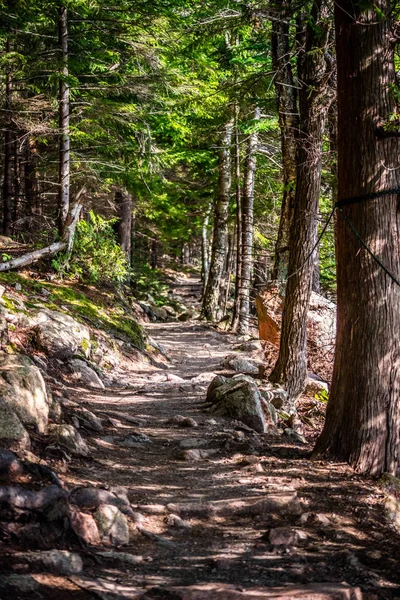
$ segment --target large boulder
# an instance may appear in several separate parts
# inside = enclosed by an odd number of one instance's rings
[[[31,426],[41,433],[45,431],[48,422],[49,406],[45,383],[38,367],[33,364],[28,357],[21,355],[9,355],[4,353],[0,353],[0,399],[14,411],[24,426]]]
[[[210,387],[212,391],[208,396],[209,401],[213,403],[211,410],[212,413],[219,416],[227,416],[240,421],[260,433],[264,433],[268,430],[263,410],[259,391],[255,382],[248,377],[242,376],[227,381],[223,383],[220,377],[218,382],[211,382]]]
[[[25,450],[29,450],[30,446],[30,439],[28,433],[18,417],[10,407],[2,401],[0,401],[0,447],[16,451]]]
[[[79,350],[87,354],[90,349],[90,333],[88,328],[70,316],[59,312],[46,309],[37,313],[33,321],[34,327],[36,345],[48,355],[60,358],[70,358]]]

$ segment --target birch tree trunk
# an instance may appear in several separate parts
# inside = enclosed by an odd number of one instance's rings
[[[258,142],[258,135],[257,131],[253,131],[250,135],[248,141],[244,169],[244,178],[242,208],[242,239],[241,246],[242,250],[240,283],[239,294],[239,312],[238,333],[247,335],[249,327],[250,305],[251,274],[253,263],[253,232],[254,210],[254,196],[256,165],[256,154]],[[254,124],[256,126],[260,118],[260,111],[257,107],[254,112]]]
[[[289,21],[292,9],[290,0],[278,0],[275,4],[275,11],[278,18],[272,22],[272,57],[275,74],[275,85],[277,97],[279,123],[281,140],[283,193],[279,226],[275,250],[274,264],[271,276],[273,280],[285,280],[287,276],[289,249],[289,239],[294,210],[296,181],[296,141],[299,125],[298,104],[298,91],[294,80],[293,71],[290,59],[293,51],[290,46],[290,30]]]
[[[294,402],[304,389],[307,375],[307,316],[311,294],[314,262],[311,254],[316,234],[322,162],[322,142],[327,113],[332,97],[329,86],[332,66],[326,55],[330,25],[328,7],[319,0],[313,4],[312,18],[308,23],[304,50],[299,57],[298,70],[302,86],[299,95],[300,105],[300,128],[297,155],[297,172],[294,216],[291,228],[288,277],[282,321],[282,326],[279,358],[269,379],[286,386],[290,399]]]
[[[62,236],[67,216],[69,212],[70,192],[70,133],[69,129],[70,121],[70,113],[69,88],[67,80],[69,72],[68,65],[68,23],[67,8],[63,5],[59,10],[59,44],[61,55],[61,73],[59,89],[59,128],[60,132],[59,153],[59,187],[58,210],[58,228],[60,236]]]
[[[239,295],[241,271],[242,247],[242,201],[241,178],[240,151],[240,142],[238,125],[239,109],[238,104],[236,104],[235,109],[235,188],[236,210],[236,258],[235,281],[235,293],[232,320],[231,326],[234,331],[237,329],[239,320],[239,305],[240,299]]]
[[[233,120],[229,120],[225,125],[220,141],[218,195],[214,211],[214,221],[212,251],[210,265],[209,276],[203,300],[202,311],[202,318],[214,322],[217,318],[219,308],[220,290],[221,282],[224,272],[227,247],[227,229],[228,213],[231,189],[231,146],[233,127]]]
[[[400,337],[400,292],[398,287],[369,254],[349,226],[348,219],[371,250],[398,279],[400,272],[400,233],[399,194],[394,193],[346,205],[337,213],[337,341],[332,386],[324,429],[314,452],[318,456],[328,451],[333,458],[349,462],[357,471],[379,476],[382,472],[400,475],[400,358],[398,341]],[[384,122],[390,126],[390,117],[398,112],[392,90],[396,85],[391,1],[377,0],[374,10],[359,0],[336,0],[335,9],[337,66],[338,70],[338,196],[339,200],[400,187],[398,122],[392,136],[383,127]]]

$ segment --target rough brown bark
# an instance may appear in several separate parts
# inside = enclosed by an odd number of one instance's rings
[[[277,96],[278,114],[281,140],[283,193],[282,200],[280,221],[275,249],[274,265],[271,275],[272,280],[286,279],[288,264],[290,230],[293,219],[296,182],[296,139],[299,125],[298,104],[298,91],[294,79],[291,62],[292,50],[290,46],[290,30],[289,21],[292,9],[291,0],[277,0],[274,5],[274,12],[278,18],[272,22],[272,33],[271,42],[273,66],[275,73],[275,85]]]
[[[332,387],[324,429],[315,449],[317,456],[327,451],[335,458],[348,461],[357,471],[379,476],[384,471],[400,475],[400,361],[398,341],[400,337],[400,289],[367,253],[347,224],[346,215],[366,243],[388,269],[398,276],[400,269],[400,238],[399,195],[393,194],[346,206],[337,214],[337,260],[338,318],[337,341]],[[397,110],[391,88],[396,82],[389,0],[378,0],[374,5],[386,17],[378,19],[376,10],[367,10],[361,1],[338,0],[335,6],[336,44],[338,75],[338,200],[400,187],[400,172],[398,168],[400,141],[398,137],[378,137],[378,130]]]
[[[219,307],[221,280],[223,276],[225,264],[225,259],[227,248],[227,225],[231,186],[231,145],[233,125],[233,120],[229,120],[225,125],[221,138],[219,154],[219,168],[218,197],[215,206],[212,251],[210,265],[209,276],[203,301],[202,310],[202,318],[212,321],[217,319]]]
[[[272,381],[285,384],[290,398],[294,401],[304,389],[307,373],[307,358],[306,354],[307,340],[306,323],[312,285],[313,261],[310,255],[315,242],[322,162],[322,141],[327,113],[332,97],[329,86],[332,64],[326,57],[326,50],[330,27],[329,8],[319,0],[313,4],[312,17],[308,24],[304,50],[299,54],[298,70],[301,86],[299,95],[300,107],[300,127],[297,151],[297,169],[295,207],[290,239],[289,270],[282,321],[282,327],[280,349],[278,360],[270,377]]]
[[[70,190],[70,139],[69,124],[70,116],[69,87],[67,81],[68,73],[68,31],[67,8],[63,6],[59,8],[59,43],[61,54],[61,74],[59,92],[59,127],[60,131],[59,154],[59,187],[58,210],[58,228],[60,236],[63,234],[65,223],[69,212]]]
[[[129,193],[118,189],[115,194],[115,199],[118,217],[117,226],[117,231],[118,241],[126,257],[128,263],[130,266],[131,258],[132,222],[132,206],[133,208],[132,195]]]

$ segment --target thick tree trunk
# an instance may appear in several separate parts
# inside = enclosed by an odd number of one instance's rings
[[[131,262],[132,216],[132,195],[125,191],[117,190],[115,194],[115,199],[118,217],[117,226],[117,231],[118,241],[126,257],[129,266]]]
[[[13,140],[14,136],[11,126],[12,104],[11,99],[12,90],[11,89],[11,79],[10,70],[7,68],[5,75],[5,102],[4,147],[3,196],[3,235],[9,236],[11,234],[12,212],[12,174]],[[6,52],[10,52],[10,42],[8,38],[6,45]]]
[[[272,22],[272,53],[273,67],[275,71],[275,85],[277,96],[282,158],[282,175],[283,191],[280,220],[275,250],[274,268],[270,277],[274,280],[284,280],[287,276],[289,249],[289,238],[294,211],[296,180],[296,140],[299,124],[299,119],[297,101],[297,91],[290,59],[292,52],[290,45],[290,30],[288,21],[291,15],[291,0],[278,0],[275,4],[275,11],[281,19],[277,19]]]
[[[398,277],[400,273],[400,238],[399,194],[389,194],[381,197],[346,205],[337,214],[337,280],[338,318],[337,341],[332,388],[328,406],[325,427],[314,452],[319,455],[327,451],[336,459],[348,461],[358,471],[378,476],[384,471],[400,475],[400,361],[398,341],[400,337],[400,289],[368,253],[347,223],[348,218],[364,241],[388,269]],[[392,88],[396,83],[390,13],[392,9],[390,0],[378,0],[374,5],[385,17],[378,17],[377,10],[366,10],[362,1],[338,0],[335,5],[337,62],[338,68],[338,200],[400,187],[400,172],[398,168],[400,138],[378,134],[391,115],[398,113]]]
[[[59,154],[59,187],[58,210],[58,226],[59,234],[62,235],[67,216],[69,212],[70,190],[70,133],[69,128],[70,114],[69,87],[67,81],[69,72],[68,67],[68,27],[67,8],[63,6],[59,10],[59,43],[61,54],[61,72],[59,92],[59,127],[60,131]]]
[[[328,108],[332,97],[329,91],[329,81],[331,74],[331,62],[327,61],[325,55],[330,25],[328,9],[320,0],[313,7],[312,21],[308,25],[304,52],[299,56],[298,71],[302,85],[299,96],[300,104],[300,128],[297,155],[297,172],[294,216],[291,229],[288,277],[283,315],[279,357],[270,378],[274,381],[285,385],[290,398],[294,401],[303,391],[307,375],[307,339],[306,335],[307,317],[311,292],[314,262],[310,255],[315,242],[322,162],[322,142]]]
[[[249,137],[247,145],[246,155],[244,169],[244,178],[242,208],[242,241],[241,246],[242,250],[240,283],[239,294],[240,299],[239,304],[239,312],[238,333],[243,334],[247,334],[249,329],[250,305],[251,274],[253,263],[253,232],[254,210],[254,196],[256,165],[256,154],[258,142],[258,134],[255,130]],[[254,112],[254,122],[256,125],[260,118],[260,111],[257,107]]]
[[[226,252],[227,250],[227,225],[231,186],[231,145],[233,125],[233,121],[231,120],[226,123],[220,142],[218,196],[215,206],[214,217],[213,240],[209,276],[202,306],[202,318],[212,321],[217,320],[219,305],[221,280],[224,272]]]

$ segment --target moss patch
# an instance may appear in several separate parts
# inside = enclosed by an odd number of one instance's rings
[[[1,273],[0,282],[10,286],[20,282],[22,289],[21,293],[27,295],[30,306],[35,306],[35,302],[39,303],[49,309],[67,313],[78,320],[120,337],[142,350],[145,348],[145,335],[142,327],[128,314],[129,310],[127,303],[120,300],[111,293],[102,293],[93,288],[88,288],[86,295],[82,287],[78,291],[73,284],[69,286],[60,284],[34,280],[21,274],[13,273]],[[5,293],[3,297],[4,303],[8,310],[15,312],[19,310]],[[51,293],[44,297],[42,293],[43,288]]]

